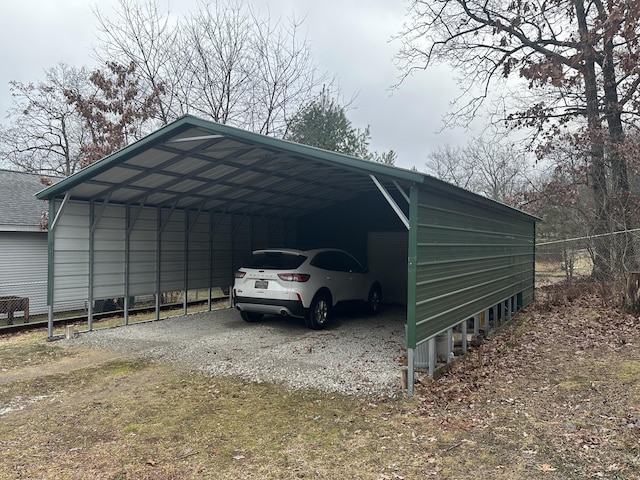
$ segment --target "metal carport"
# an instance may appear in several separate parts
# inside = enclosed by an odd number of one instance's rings
[[[313,231],[314,225],[323,225],[324,242],[350,246],[366,260],[366,232],[373,230],[408,231],[407,286],[407,348],[409,379],[414,375],[414,351],[439,334],[503,302],[509,313],[533,301],[535,218],[424,174],[309,147],[186,116],[37,194],[37,198],[49,200],[49,259],[48,280],[49,336],[53,336],[53,303],[78,299],[88,303],[90,329],[94,299],[124,297],[125,324],[130,296],[155,294],[157,310],[161,292],[229,285],[235,267],[252,249],[270,246],[305,246],[323,236]]]

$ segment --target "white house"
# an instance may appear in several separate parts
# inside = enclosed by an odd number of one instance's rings
[[[47,313],[47,268],[48,256],[47,231],[41,228],[42,215],[48,208],[46,201],[36,199],[34,195],[45,187],[37,174],[0,170],[0,300],[0,319],[0,325],[4,325],[10,316],[15,315],[17,321],[22,321],[24,314],[23,305],[15,305],[15,301],[8,297],[29,298],[29,316]],[[10,312],[15,308],[16,312]]]

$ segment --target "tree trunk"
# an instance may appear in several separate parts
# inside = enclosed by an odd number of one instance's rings
[[[616,231],[625,231],[632,229],[627,165],[627,161],[622,151],[624,140],[624,133],[621,115],[621,108],[616,87],[617,83],[614,62],[614,48],[612,39],[609,34],[604,43],[604,58],[603,67],[605,106],[605,116],[607,121],[609,137],[609,157],[612,169],[612,200],[610,209],[612,229]],[[637,262],[635,254],[635,248],[632,237],[627,233],[623,233],[616,236],[611,243],[613,247],[612,256],[614,260],[614,273],[621,276],[627,271],[637,269]]]
[[[599,115],[598,86],[595,70],[595,55],[588,29],[584,4],[584,0],[575,0],[576,14],[584,54],[582,68],[582,72],[585,84],[586,111],[588,126],[588,139],[590,143],[590,159],[589,173],[595,206],[594,235],[600,235],[608,233],[608,223],[610,208],[607,189],[602,128]],[[593,260],[594,264],[592,276],[599,280],[609,280],[614,276],[609,254],[610,250],[606,237],[596,236],[593,241]]]
[[[640,272],[634,271],[629,273],[625,292],[624,305],[625,309],[631,312],[636,312],[640,311]]]

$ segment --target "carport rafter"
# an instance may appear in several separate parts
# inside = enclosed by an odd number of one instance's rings
[[[150,169],[139,165],[131,164],[124,164],[119,167],[137,171],[138,174],[116,184],[104,182],[109,188],[105,191],[100,192],[100,195],[107,195],[111,194],[116,190],[126,186],[127,188],[147,190],[143,188],[138,188],[133,184],[145,178],[150,173]],[[185,175],[178,172],[171,172],[164,169],[192,156],[192,151],[175,150],[171,151],[177,155],[168,159],[154,167],[153,171],[161,171],[163,175],[170,175],[184,177]],[[219,141],[219,139],[203,146],[197,147],[201,149],[207,148]],[[209,168],[208,166],[201,169],[205,171]],[[100,183],[94,180],[93,180],[94,183]]]
[[[120,167],[139,171],[139,174],[132,177],[126,181],[100,192],[93,198],[99,200],[105,195],[112,195],[117,189],[124,188],[135,190],[140,190],[141,194],[136,197],[128,199],[127,204],[135,204],[148,198],[152,195],[158,193],[178,198],[179,202],[184,198],[193,197],[193,202],[183,208],[187,208],[202,201],[210,200],[209,196],[198,193],[211,188],[207,183],[182,193],[167,188],[175,184],[176,178],[182,181],[191,180],[202,183],[203,179],[197,175],[212,169],[211,165],[205,165],[188,174],[184,174],[163,170],[157,173],[171,178],[164,183],[152,189],[148,189],[132,184],[148,173],[143,167],[132,165],[124,165]],[[242,185],[244,189],[248,190],[247,196],[260,192],[266,192],[272,195],[261,201],[269,207],[269,198],[288,197],[286,202],[289,206],[288,210],[296,212],[300,215],[306,213],[310,208],[301,208],[302,205],[306,205],[310,202],[326,202],[326,195],[312,196],[305,192],[309,190],[310,186],[327,186],[321,182],[311,182],[306,185],[299,185],[293,194],[284,190],[275,190],[280,184],[284,187],[286,183],[291,182],[292,176],[276,175],[271,175],[276,181],[267,189],[261,186]],[[216,184],[224,186],[229,190],[236,188],[240,185],[227,180],[239,175],[243,171],[256,171],[249,165],[237,164],[232,162],[215,160],[215,163],[232,167],[238,170],[226,174],[216,180]],[[233,198],[227,198],[218,194],[215,201],[226,200],[241,203],[251,203],[244,201],[242,196]],[[171,159],[166,161],[157,168],[173,164],[175,160]],[[282,202],[271,205],[281,208]],[[266,174],[267,170],[263,169],[257,172]],[[93,179],[92,183],[101,184]],[[337,194],[332,196],[336,197],[340,200]]]

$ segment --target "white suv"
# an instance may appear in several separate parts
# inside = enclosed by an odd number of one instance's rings
[[[306,251],[290,249],[266,249],[254,251],[247,263],[235,272],[235,282],[233,290],[234,304],[245,321],[251,322],[260,321],[265,314],[282,315],[304,318],[308,327],[314,329],[321,329],[325,327],[331,309],[340,302],[353,301],[360,301],[365,303],[369,312],[374,315],[381,309],[382,289],[380,284],[356,259],[346,252],[338,249],[315,249]]]

